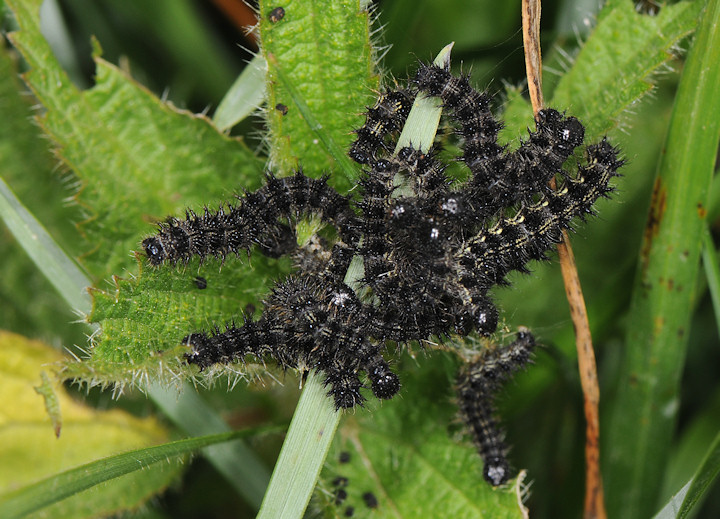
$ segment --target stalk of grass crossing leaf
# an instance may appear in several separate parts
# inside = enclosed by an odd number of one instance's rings
[[[14,194],[6,183],[0,177],[0,217],[32,260],[41,270],[46,277],[55,288],[65,299],[72,308],[85,314],[89,312],[91,308],[90,298],[85,288],[91,284],[86,275],[47,232],[41,223],[31,214]]]
[[[633,292],[621,379],[606,438],[606,482],[610,517],[649,517],[655,508],[679,405],[679,382],[683,367],[699,263],[710,185],[715,163],[720,129],[720,97],[716,94],[720,80],[720,0],[711,0],[707,5],[686,62],[678,90],[664,152],[656,180]]]
[[[257,519],[286,519],[302,517],[308,504],[340,420],[341,414],[335,410],[319,375],[312,371],[306,379],[303,390],[267,490]]]

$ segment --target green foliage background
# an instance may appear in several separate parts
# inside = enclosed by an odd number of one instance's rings
[[[296,90],[337,148],[346,149],[377,86],[411,74],[417,59],[430,60],[447,43],[454,40],[453,67],[471,73],[473,83],[496,94],[498,109],[505,111],[507,127],[502,136],[510,143],[531,123],[530,109],[517,88],[524,74],[518,2],[396,1],[375,5],[372,26],[354,2],[285,2],[286,19],[275,25],[261,16],[260,31],[269,65],[268,106],[289,105],[287,117],[269,109],[266,126],[255,118],[246,119],[228,135],[215,130],[209,118],[249,56],[236,45],[252,45],[218,10],[203,2],[164,0],[153,3],[67,0],[55,3],[61,15],[45,12],[42,27],[37,26],[38,1],[13,1],[5,8],[4,29],[22,28],[0,55],[0,174],[70,256],[77,258],[94,286],[90,322],[99,325],[92,361],[64,368],[91,384],[167,379],[187,370],[178,360],[177,342],[187,332],[235,317],[246,304],[259,301],[275,276],[288,271],[288,263],[254,258],[173,269],[149,269],[131,253],[159,219],[188,207],[217,206],[238,190],[258,187],[267,164],[280,175],[301,164],[310,175],[334,172],[333,184],[345,191],[352,186],[353,172],[343,172],[295,107],[287,83]],[[567,110],[586,122],[590,141],[608,133],[630,159],[613,199],[598,204],[599,217],[579,226],[573,240],[599,360],[603,426],[612,427],[622,403],[615,396],[627,377],[626,352],[638,347],[625,339],[640,324],[628,320],[632,291],[654,181],[687,48],[704,1],[662,5],[658,16],[636,13],[630,1],[609,0],[591,33],[595,15],[570,0],[543,3],[545,94],[551,106]],[[350,503],[364,515],[360,488],[373,489],[382,505],[374,516],[434,516],[453,507],[453,517],[519,516],[513,492],[493,492],[479,480],[479,461],[454,422],[451,395],[452,358],[417,353],[399,360],[406,388],[401,399],[344,418],[312,508],[332,517]],[[501,405],[515,466],[527,469],[532,486],[527,505],[536,517],[577,517],[582,507],[584,424],[572,333],[557,264],[534,265],[532,276],[514,278],[513,288],[496,291],[509,330],[528,325],[543,344],[534,367],[510,388]],[[654,437],[643,458],[632,457],[634,440],[605,429],[608,474],[619,474],[622,464],[656,466],[652,482],[606,482],[612,517],[651,516],[691,478],[720,428],[717,314],[702,274],[691,298],[692,321],[679,354],[656,359],[658,370],[683,381],[680,387],[670,383],[662,400],[670,406],[652,414],[667,414],[666,438]],[[0,327],[57,345],[87,347],[88,328],[71,322],[77,318],[4,229],[0,246]],[[240,516],[254,512],[201,460],[185,474],[182,487],[136,513],[156,517],[190,517],[199,510],[218,515],[229,506]],[[235,426],[285,422],[293,411],[297,385],[289,373],[284,387],[258,393],[241,382],[231,394],[219,387],[204,394]],[[350,501],[335,510],[331,481],[338,474],[351,474]],[[718,221],[718,183],[704,190],[709,228]],[[271,467],[279,442],[271,437],[253,446]],[[720,499],[711,494],[698,514],[711,518],[720,514]],[[119,404],[134,410],[148,408],[132,393]],[[192,279],[198,274],[208,279],[208,289],[199,293]],[[346,449],[354,462],[340,467],[336,458]],[[27,93],[15,72],[24,72],[33,94]],[[108,406],[104,393],[91,392],[91,400]],[[655,385],[653,372],[639,374]],[[384,45],[393,45],[378,63]],[[261,15],[275,6],[262,5]]]

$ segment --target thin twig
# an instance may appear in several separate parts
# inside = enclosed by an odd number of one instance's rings
[[[586,420],[586,490],[584,512],[584,519],[606,519],[606,514],[599,459],[599,391],[595,358],[586,308],[572,250],[567,232],[563,231],[563,241],[557,246],[566,293],[575,330],[579,369],[584,398],[584,408]],[[535,116],[544,104],[542,93],[541,71],[540,24],[540,0],[522,0],[523,35],[528,88]]]
[[[541,70],[542,64],[540,38],[540,24],[541,4],[540,0],[522,0],[522,9],[523,38],[525,54],[526,74],[528,81],[528,88],[534,114],[541,110],[544,105],[544,101],[542,91],[542,77]]]

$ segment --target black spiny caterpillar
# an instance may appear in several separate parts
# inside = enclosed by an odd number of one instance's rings
[[[507,450],[504,441],[504,436],[496,420],[493,401],[496,394],[515,371],[522,369],[527,365],[535,345],[533,336],[526,330],[520,330],[515,341],[507,346],[485,350],[478,359],[464,366],[458,375],[456,392],[458,399],[458,404],[463,421],[470,430],[477,448],[484,462],[483,476],[490,483],[495,486],[505,483],[509,477],[510,468],[506,458]]]
[[[584,126],[576,119],[547,108],[537,115],[536,128],[515,152],[508,151],[496,142],[501,123],[491,115],[488,96],[473,89],[466,79],[434,65],[422,65],[406,89],[384,92],[367,114],[367,118],[348,154],[364,167],[359,200],[339,195],[323,180],[308,179],[301,171],[283,179],[269,175],[265,187],[239,197],[240,203],[200,215],[188,212],[184,220],[170,218],[142,244],[151,264],[186,262],[193,256],[226,258],[230,254],[248,253],[253,244],[270,257],[299,253],[301,270],[276,285],[258,321],[246,316],[242,325],[191,334],[183,339],[192,349],[186,360],[201,367],[241,360],[247,355],[275,359],[281,366],[321,371],[337,408],[349,408],[363,403],[361,374],[365,371],[375,397],[389,399],[399,391],[400,382],[381,355],[387,340],[405,343],[455,333],[491,335],[496,329],[499,316],[488,291],[504,281],[510,270],[524,271],[529,260],[542,260],[575,218],[592,213],[594,201],[612,191],[609,182],[623,162],[607,140],[585,147],[585,159],[573,172],[562,169],[565,162],[584,141]],[[394,156],[395,138],[404,124],[415,96],[421,92],[441,99],[462,140],[462,159],[472,175],[463,185],[452,185],[435,153],[405,147]],[[307,259],[298,251],[294,227],[298,219],[311,214],[337,230],[338,242]],[[362,259],[364,271],[357,293],[344,281],[353,256]],[[552,178],[558,182],[556,190],[547,185]]]

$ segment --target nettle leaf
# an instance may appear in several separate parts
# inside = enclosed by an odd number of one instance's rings
[[[651,91],[654,80],[672,58],[671,52],[679,40],[694,30],[703,2],[680,2],[662,7],[656,16],[638,14],[630,0],[612,0],[599,12],[597,25],[583,44],[571,67],[560,80],[552,96],[546,104],[578,117],[586,127],[587,142],[599,139],[614,127],[620,119]],[[591,294],[587,302],[592,307],[609,283],[607,265],[612,264],[632,268],[635,260],[637,234],[632,232],[628,222],[642,222],[643,216],[639,211],[646,206],[644,184],[654,165],[641,163],[639,153],[645,150],[634,150],[627,148],[634,142],[619,134],[616,139],[632,159],[623,170],[624,177],[616,182],[619,187],[611,203],[599,202],[600,219],[589,221],[580,232],[580,238],[572,240],[586,295]],[[535,328],[546,327],[545,338],[560,341],[566,354],[572,357],[576,355],[571,323],[567,321],[565,307],[556,303],[563,295],[562,281],[554,265],[540,264],[535,266],[533,276],[514,276],[512,290],[497,290],[496,294],[502,307],[518,309],[510,320]],[[501,136],[508,142],[527,133],[526,128],[532,126],[532,107],[516,92],[510,89],[505,107],[505,127]],[[605,301],[592,311],[592,315],[601,315],[611,306]],[[566,326],[547,331],[548,323],[568,322]],[[607,291],[617,305],[616,287]],[[613,281],[621,285],[627,281],[618,275]],[[612,243],[613,247],[598,247],[596,243]],[[656,135],[654,130],[645,130],[647,138]],[[535,294],[528,300],[527,293]]]
[[[268,62],[269,95],[267,120],[270,132],[270,163],[283,172],[301,166],[310,173],[332,170],[334,163],[327,151],[318,141],[318,136],[302,117],[286,87],[280,84],[278,69],[296,89],[314,115],[320,130],[342,150],[347,150],[354,137],[351,131],[362,124],[361,113],[373,97],[373,90],[378,88],[379,78],[374,71],[375,65],[370,43],[369,13],[361,8],[359,0],[312,2],[294,0],[283,3],[284,16],[276,22],[271,21],[269,15],[277,5],[266,2],[260,2],[260,30],[262,51]],[[341,191],[346,191],[352,186],[346,177],[336,174],[330,181]],[[286,114],[274,108],[279,104],[289,107]]]
[[[289,266],[286,261],[276,265],[263,258],[240,260],[233,258],[223,266],[216,260],[207,261],[201,267],[196,260],[183,267],[155,269],[145,265],[137,279],[127,280],[115,277],[113,290],[92,290],[94,308],[88,320],[101,326],[94,338],[90,358],[80,362],[66,363],[64,377],[83,379],[92,385],[105,385],[113,382],[146,385],[151,381],[177,380],[180,373],[191,377],[196,371],[185,363],[181,356],[189,350],[181,344],[183,338],[193,331],[211,329],[215,326],[241,317],[246,305],[259,300],[282,270],[279,265]],[[211,378],[219,373],[229,373],[228,367],[206,372],[205,377]],[[249,377],[253,370],[249,368],[244,370]]]
[[[0,456],[3,466],[0,476],[0,502],[13,493],[41,479],[78,465],[123,451],[168,441],[166,430],[153,418],[139,419],[122,410],[98,411],[77,402],[58,384],[43,384],[42,371],[62,359],[62,355],[49,346],[8,332],[0,332],[0,372],[3,382],[0,386],[0,396],[3,402],[3,412],[0,418]],[[135,508],[168,486],[182,468],[178,464],[161,463],[117,479],[111,484],[102,484],[61,501],[36,513],[33,517],[95,517]],[[62,416],[62,427],[57,432],[54,427],[59,427],[58,415]],[[35,387],[41,387],[46,399],[36,391]],[[53,420],[48,414],[46,406],[53,411]]]
[[[57,155],[77,177],[80,185],[76,200],[87,211],[87,219],[79,225],[87,240],[82,258],[96,280],[134,266],[130,251],[138,248],[139,241],[153,229],[149,224],[188,207],[223,199],[240,186],[251,187],[259,183],[263,165],[242,142],[219,133],[206,118],[179,110],[161,101],[122,71],[99,57],[99,48],[96,44],[96,85],[83,92],[74,86],[55,58],[39,27],[40,0],[9,1],[21,30],[11,35],[12,41],[23,54],[31,69],[24,78],[47,111],[37,119],[57,147]]]
[[[102,324],[89,362],[68,366],[67,374],[87,379],[93,383],[122,382],[144,382],[159,377],[171,377],[188,370],[180,355],[185,349],[179,346],[183,337],[193,331],[204,330],[238,319],[247,303],[258,303],[271,281],[282,270],[287,270],[287,262],[281,263],[285,268],[272,267],[264,258],[252,259],[252,269],[232,257],[220,271],[218,262],[211,261],[200,267],[196,261],[184,268],[143,270],[138,281],[118,282],[116,290],[95,292],[96,300],[90,321]],[[308,57],[298,54],[293,46],[278,43],[273,47],[275,60],[288,68],[287,78],[303,97],[320,123],[322,133],[337,141],[350,141],[352,122],[363,103],[357,99],[359,95],[366,96],[375,77],[369,75],[367,62],[362,68],[366,73],[361,81],[356,75],[342,75],[327,70],[327,54],[308,61]],[[323,26],[330,40],[341,46],[333,51],[333,63],[347,62],[349,67],[356,69],[359,55],[369,62],[368,24],[367,15],[355,2],[354,7],[342,3],[342,23],[354,24],[354,37],[346,41],[337,40],[334,26]],[[300,116],[300,112],[286,99],[290,109],[286,117],[276,110],[270,112],[270,120],[275,115],[283,118],[282,123],[297,117],[297,136],[294,132],[292,142],[299,147],[300,161],[308,173],[319,174],[329,165],[326,152],[321,150],[326,162],[322,162],[309,151],[319,151],[316,134]],[[286,141],[286,134],[270,132],[271,150],[279,149],[277,143]],[[292,5],[288,5],[283,23],[308,7],[296,11]],[[305,87],[308,82],[327,88],[328,96]],[[198,289],[195,279],[196,275],[208,281],[208,290]],[[218,373],[232,372],[233,368],[219,368],[204,374],[212,378]],[[217,186],[228,186],[227,180],[218,176]],[[277,83],[270,83],[271,98],[275,94]],[[266,27],[269,32],[285,25],[278,24]],[[245,374],[254,370],[247,366],[240,369]],[[234,160],[245,160],[242,154],[236,154]],[[337,95],[346,100],[338,106]],[[296,132],[292,125],[282,131]],[[177,210],[169,209],[169,214],[178,214]],[[206,191],[201,199],[206,200],[209,195]],[[358,55],[358,47],[366,50]],[[365,38],[360,44],[355,40]]]
[[[598,22],[567,71],[560,79],[552,94],[546,101],[546,106],[564,110],[580,119],[586,127],[586,138],[589,143],[601,137],[616,125],[620,116],[652,90],[655,79],[672,58],[677,43],[695,29],[698,16],[703,6],[703,2],[685,1],[663,6],[656,16],[640,14],[630,0],[612,0],[607,3],[598,15]],[[512,142],[527,134],[527,128],[533,126],[532,107],[516,88],[508,87],[504,111],[505,126],[501,133],[500,141]]]
[[[354,517],[455,517],[459,518],[496,517],[524,517],[517,495],[523,482],[517,479],[495,490],[482,479],[482,460],[460,426],[450,381],[454,379],[458,366],[456,356],[436,351],[417,362],[406,355],[401,362],[407,369],[399,368],[403,375],[403,397],[380,403],[374,402],[353,416],[348,416],[341,426],[322,475],[320,491],[316,492],[316,504],[335,511],[337,516],[343,516],[348,506],[354,509]],[[377,510],[367,505],[372,500],[368,492],[377,500]]]
[[[56,144],[58,157],[77,175],[81,188],[75,198],[89,216],[80,226],[87,240],[84,262],[98,279],[136,267],[131,251],[139,248],[140,240],[155,229],[151,224],[170,214],[181,214],[185,206],[200,210],[202,203],[219,205],[235,191],[260,185],[263,165],[240,140],[220,134],[205,118],[181,111],[161,101],[114,66],[96,57],[96,86],[80,92],[65,75],[39,31],[38,16],[40,1],[10,2],[21,30],[11,37],[32,68],[24,77],[47,110],[38,120]],[[195,326],[206,327],[211,320],[222,322],[240,314],[243,306],[265,291],[270,269],[275,276],[279,269],[257,261],[234,261],[221,272],[218,263],[208,262],[201,270],[197,265],[144,272],[142,279],[117,283],[115,289],[94,291],[97,298],[89,322],[101,324],[101,330],[95,337],[92,361],[70,366],[68,373],[99,383],[138,380],[173,364],[171,360],[158,358],[158,352],[177,347],[185,333]],[[192,282],[195,276],[214,278],[207,293],[215,297],[189,296],[176,288]]]
[[[613,0],[601,11],[597,25],[579,53],[571,69],[560,80],[554,92],[550,106],[567,109],[586,124],[588,137],[596,138],[609,130],[621,114],[651,90],[653,75],[672,58],[671,52],[680,39],[689,34],[695,29],[698,17],[705,3],[694,1],[685,1],[670,5],[663,5],[658,14],[654,16],[638,13],[630,0]]]

